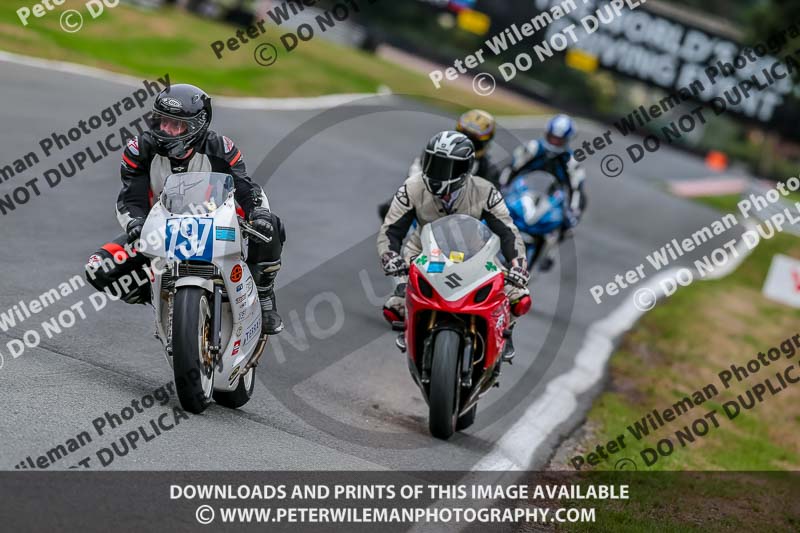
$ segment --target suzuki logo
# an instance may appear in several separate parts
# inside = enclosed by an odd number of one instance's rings
[[[461,286],[460,281],[462,281],[462,278],[456,274],[451,274],[445,277],[447,281],[445,284],[452,289],[454,289],[457,287]]]

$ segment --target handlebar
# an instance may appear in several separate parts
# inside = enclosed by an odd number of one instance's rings
[[[239,221],[240,227],[243,233],[251,236],[263,242],[268,244],[272,241],[273,237],[268,237],[255,230],[243,217],[239,217]]]

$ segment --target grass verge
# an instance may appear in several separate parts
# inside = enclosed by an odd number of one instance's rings
[[[601,520],[593,528],[627,531],[670,531],[797,530],[800,514],[796,501],[786,508],[775,504],[774,495],[787,483],[797,483],[797,477],[775,481],[770,471],[800,470],[800,383],[781,386],[775,374],[793,365],[792,375],[800,377],[800,350],[789,343],[779,359],[739,382],[734,378],[726,390],[718,373],[739,366],[800,333],[800,311],[766,299],[761,290],[773,257],[777,253],[800,258],[800,239],[782,234],[763,241],[735,272],[722,280],[693,282],[648,313],[624,338],[611,360],[609,385],[588,414],[587,434],[573,454],[584,454],[623,435],[627,446],[596,466],[594,470],[612,470],[621,458],[633,459],[651,491],[639,491],[636,503],[600,502],[598,514]],[[719,391],[637,441],[629,428],[656,408],[660,413],[712,383]],[[723,405],[741,395],[747,400],[746,392],[767,379],[780,391],[772,395],[768,389],[760,402],[729,420]],[[716,478],[693,482],[690,475],[670,475],[660,471],[755,471],[761,474],[742,474],[741,482],[729,483]],[[669,438],[675,450],[648,466],[641,455],[643,448],[657,448],[658,441]],[[737,195],[703,200],[706,204],[726,212],[735,212]],[[701,436],[692,430],[693,439],[676,437],[676,431],[690,430],[697,419],[705,420],[709,430]],[[704,415],[714,410],[717,424]],[[731,519],[720,520],[715,508]],[[706,425],[699,423],[700,434]],[[569,530],[584,530],[579,525]]]
[[[24,28],[13,9],[7,7],[0,12],[0,49],[22,54],[83,64],[144,78],[153,79],[168,72],[173,80],[195,84],[215,95],[271,97],[299,97],[341,93],[375,93],[383,85],[395,93],[438,100],[438,106],[458,111],[473,107],[481,107],[498,114],[537,114],[541,109],[497,96],[482,97],[472,92],[453,87],[436,90],[426,76],[381,59],[371,54],[316,38],[302,43],[290,53],[283,51],[278,37],[287,29],[266,25],[266,33],[235,51],[225,50],[221,59],[216,58],[209,44],[218,40],[225,41],[235,35],[236,27],[192,15],[182,10],[169,7],[148,11],[122,5],[105,11],[96,19],[90,19],[81,1],[67,0],[64,5],[40,18],[31,17]],[[257,44],[271,41],[279,50],[278,60],[269,67],[259,66],[252,57]],[[67,9],[77,9],[83,14],[84,27],[76,33],[65,33],[58,24],[61,12]]]

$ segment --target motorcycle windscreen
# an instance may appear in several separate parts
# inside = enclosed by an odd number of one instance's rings
[[[197,215],[210,213],[214,211],[225,202],[234,190],[234,185],[232,176],[228,174],[212,172],[190,172],[170,175],[167,179],[160,198],[163,207],[173,214],[193,214]]]
[[[551,195],[556,191],[560,189],[558,179],[551,173],[543,171],[534,171],[514,180],[522,183],[523,188],[520,192],[524,191],[533,193],[538,196],[546,197]]]
[[[494,235],[488,227],[473,217],[459,214],[445,217],[437,220],[429,224],[434,241],[443,255],[452,261],[458,263],[467,261],[479,253]]]

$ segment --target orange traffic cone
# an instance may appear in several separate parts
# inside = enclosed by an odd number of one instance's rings
[[[725,171],[728,167],[728,157],[723,153],[719,151],[710,151],[707,155],[705,162],[708,168],[714,171],[719,172]]]

